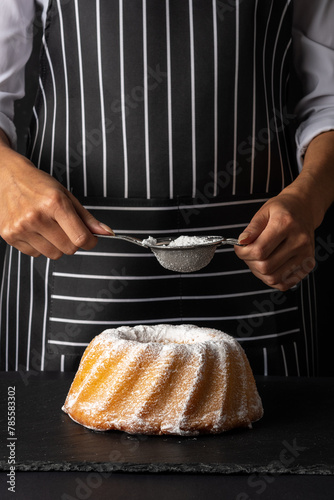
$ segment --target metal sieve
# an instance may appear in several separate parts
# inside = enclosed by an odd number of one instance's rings
[[[185,246],[169,246],[171,242],[175,241],[178,237],[172,238],[159,238],[153,239],[154,243],[148,242],[151,238],[142,240],[138,238],[126,235],[103,235],[95,234],[95,236],[104,238],[124,240],[142,247],[150,249],[154,254],[160,264],[166,269],[182,273],[190,273],[201,269],[209,264],[213,257],[217,247],[221,245],[240,245],[237,239],[230,238],[226,238],[219,236],[203,236],[203,243],[194,244]]]

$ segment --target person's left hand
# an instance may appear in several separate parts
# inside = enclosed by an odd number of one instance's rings
[[[239,237],[239,242],[246,245],[242,247],[235,246],[236,255],[246,262],[253,274],[266,284],[281,291],[285,291],[298,283],[313,270],[315,263],[315,244],[314,231],[317,226],[311,205],[306,198],[288,189],[266,202],[254,216],[248,226]]]

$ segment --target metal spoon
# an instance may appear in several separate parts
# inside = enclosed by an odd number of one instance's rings
[[[184,273],[193,272],[201,269],[209,264],[213,257],[217,247],[221,245],[236,245],[241,246],[236,239],[230,238],[226,238],[219,236],[207,236],[203,237],[203,243],[194,244],[185,246],[170,246],[170,244],[180,236],[173,238],[152,238],[153,243],[149,242],[151,238],[141,240],[138,238],[125,235],[106,235],[94,234],[98,237],[124,240],[142,247],[150,249],[154,254],[160,264],[165,268],[174,271]]]

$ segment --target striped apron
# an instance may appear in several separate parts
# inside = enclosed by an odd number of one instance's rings
[[[117,232],[142,237],[172,235],[218,235],[237,237],[263,203],[291,182],[297,173],[287,128],[294,118],[287,111],[286,101],[291,45],[291,6],[289,0],[242,0],[227,2],[198,0],[51,0],[42,45],[40,78],[27,154],[38,168],[48,172],[69,189],[97,219],[109,225]],[[208,267],[194,273],[180,274],[163,269],[150,251],[120,241],[100,240],[93,251],[81,251],[53,262],[43,257],[31,258],[7,247],[1,286],[1,367],[7,370],[75,370],[88,342],[105,328],[131,324],[188,323],[220,329],[238,338],[245,350],[255,373],[273,375],[310,375],[316,373],[316,337],[312,275],[295,288],[285,293],[267,287],[253,275],[245,264],[235,256],[233,248],[221,247]]]

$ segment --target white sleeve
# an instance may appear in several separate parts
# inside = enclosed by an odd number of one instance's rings
[[[299,122],[299,126],[296,132],[297,154],[298,166],[301,170],[305,152],[312,139],[321,133],[334,129],[334,4],[334,0],[318,0],[314,1],[294,0],[293,38],[294,66],[301,85],[302,96],[295,109]]]
[[[0,111],[0,126],[8,136],[11,142],[13,147],[16,147],[16,130],[13,122],[14,114],[14,100],[24,97],[25,81],[25,66],[31,53],[33,41],[33,34],[32,25],[35,14],[35,0],[0,0]]]

